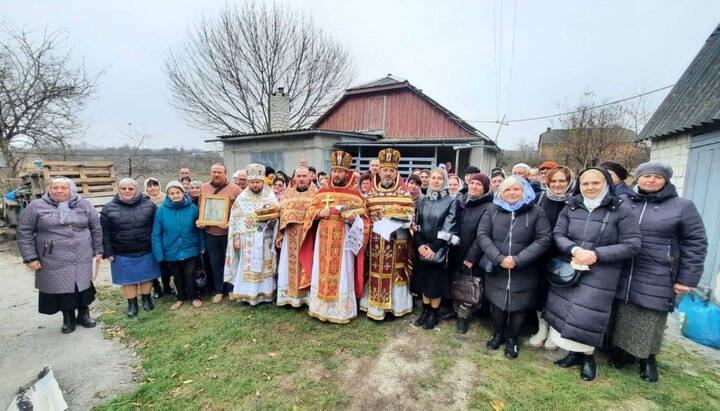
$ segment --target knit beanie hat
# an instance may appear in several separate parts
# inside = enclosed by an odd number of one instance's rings
[[[614,172],[618,176],[620,180],[626,180],[628,177],[628,172],[623,166],[618,163],[611,161],[606,161],[598,165],[601,167]]]
[[[184,189],[180,181],[175,180],[171,180],[173,181],[168,182],[166,186],[166,193],[170,188],[174,187],[178,188],[182,191],[184,191]]]
[[[478,167],[471,165],[465,169],[464,175],[480,173],[480,169]]]
[[[538,170],[548,169],[552,169],[557,167],[560,165],[559,164],[553,161],[547,161],[543,163],[538,167]]]
[[[646,162],[638,166],[634,172],[634,175],[636,179],[643,175],[648,174],[656,174],[662,176],[667,182],[671,179],[673,175],[673,171],[670,165],[664,163],[656,162]]]
[[[471,177],[470,181],[479,181],[483,185],[484,189],[485,192],[489,191],[490,187],[490,178],[486,175],[482,173],[476,173]]]

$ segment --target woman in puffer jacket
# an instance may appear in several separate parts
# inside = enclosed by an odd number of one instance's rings
[[[537,261],[549,247],[551,242],[551,231],[549,222],[543,210],[534,203],[535,196],[534,191],[526,179],[511,175],[500,186],[492,205],[487,208],[480,221],[476,243],[494,266],[494,272],[485,274],[485,293],[487,299],[491,304],[491,315],[494,334],[487,344],[488,349],[496,350],[504,341],[505,345],[505,356],[510,359],[518,358],[518,337],[526,316],[525,311],[535,306],[534,300],[538,279]],[[469,261],[474,264],[478,261]]]
[[[197,206],[185,195],[182,184],[178,181],[172,181],[167,184],[167,196],[155,215],[152,234],[153,253],[158,261],[167,263],[174,280],[177,291],[177,300],[169,309],[175,310],[182,306],[185,300],[190,300],[195,308],[199,308],[203,306],[195,286],[194,274],[198,255],[205,251],[205,237],[195,224],[199,214]]]
[[[692,201],[679,197],[674,185],[670,182],[673,172],[671,166],[661,163],[643,163],[635,169],[636,186],[626,192],[634,217],[641,226],[643,248],[637,255],[623,265],[619,287],[615,296],[618,302],[617,317],[612,343],[619,348],[610,360],[610,365],[618,369],[634,363],[636,358],[640,358],[640,378],[651,383],[659,380],[655,356],[660,350],[669,311],[673,311],[675,296],[687,292],[698,284],[702,275],[708,244],[705,228],[699,212]]]
[[[571,258],[576,267],[586,268],[576,285],[563,287],[551,285],[543,316],[550,326],[550,337],[555,344],[569,352],[565,358],[555,362],[558,367],[566,368],[581,365],[581,379],[592,382],[596,377],[596,363],[593,355],[595,347],[601,347],[606,333],[623,261],[631,258],[639,251],[641,243],[640,227],[629,206],[613,192],[612,180],[606,169],[592,166],[580,173],[578,177],[581,193],[568,201],[566,206],[561,212],[553,232],[555,242],[561,254]]]

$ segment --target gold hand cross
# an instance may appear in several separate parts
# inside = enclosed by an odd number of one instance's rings
[[[330,209],[329,204],[335,202],[335,200],[331,198],[329,194],[326,194],[325,198],[321,200],[321,202],[325,203],[325,209]]]

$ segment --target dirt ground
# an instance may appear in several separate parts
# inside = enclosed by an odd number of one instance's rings
[[[87,329],[80,327],[73,333],[66,335],[61,334],[62,317],[60,313],[52,316],[42,315],[37,312],[37,291],[34,287],[34,276],[25,267],[16,251],[14,242],[0,243],[0,276],[3,280],[3,292],[0,301],[0,377],[0,409],[5,409],[13,399],[19,387],[28,383],[47,365],[51,366],[70,410],[87,410],[104,399],[136,386],[135,377],[138,360],[133,352],[120,343],[104,338],[101,327]],[[107,282],[107,273],[101,272],[102,282]]]

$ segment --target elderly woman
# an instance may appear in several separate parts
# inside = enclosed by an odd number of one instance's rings
[[[541,193],[536,202],[546,213],[552,230],[556,225],[560,212],[566,206],[565,202],[571,198],[574,192],[576,184],[572,171],[568,167],[558,166],[544,173],[545,186],[546,190]],[[547,279],[547,266],[550,259],[558,256],[560,253],[554,242],[538,263],[541,275],[536,290],[536,306],[538,321],[538,332],[530,338],[529,345],[537,348],[542,347],[548,350],[556,350],[559,348],[548,338],[549,332],[549,326],[541,315],[546,303],[549,286]]]
[[[183,176],[180,180],[180,182],[183,188],[184,193],[188,193],[190,188],[190,184],[192,181],[191,177],[189,176]]]
[[[276,177],[274,180],[272,185],[273,191],[278,201],[282,201],[283,195],[287,187],[286,184],[285,180],[281,177]]]
[[[160,276],[160,267],[152,252],[151,235],[157,206],[146,195],[141,193],[139,185],[134,179],[124,178],[118,184],[120,192],[108,203],[102,209],[100,219],[103,231],[103,257],[108,259],[111,263],[111,272],[113,284],[122,286],[124,295],[128,302],[127,316],[134,317],[138,314],[137,288],[139,284],[144,310],[150,310],[155,309],[151,299],[152,281]]]
[[[162,288],[159,279],[153,279],[153,297],[158,298],[164,295],[169,296],[175,293],[170,283],[171,282],[172,274],[169,267],[166,263],[160,262],[162,286]],[[163,204],[166,198],[166,194],[161,190],[159,180],[151,177],[144,181],[143,186],[144,192],[153,202],[158,207]],[[190,178],[186,176],[182,178]]]
[[[499,187],[501,183],[505,180],[506,176],[505,172],[500,168],[496,168],[492,170],[490,177],[490,186],[492,193],[497,193]]]
[[[438,310],[443,296],[449,295],[449,271],[448,260],[449,246],[459,244],[457,214],[457,206],[455,198],[449,194],[447,187],[448,178],[444,168],[437,167],[430,172],[428,191],[416,207],[416,231],[413,239],[416,253],[413,269],[412,287],[414,292],[422,294],[423,308],[421,315],[413,324],[417,327],[421,326],[425,329],[433,329],[439,321]]]
[[[448,189],[450,194],[454,196],[461,190],[464,186],[459,176],[451,176],[448,180]]]
[[[582,273],[575,285],[560,287],[551,284],[543,316],[550,326],[550,337],[555,344],[569,352],[565,358],[555,362],[557,366],[565,368],[581,365],[581,379],[592,382],[596,377],[596,363],[593,355],[595,347],[601,346],[608,327],[613,300],[618,284],[622,262],[633,257],[639,251],[641,244],[640,227],[629,206],[620,198],[614,194],[611,177],[605,168],[592,167],[581,172],[578,178],[581,193],[568,200],[565,208],[561,211],[553,232],[555,242],[561,254],[572,261],[574,268]]]
[[[198,180],[192,180],[189,185],[188,195],[193,204],[198,205],[201,194],[202,181]]]
[[[49,184],[49,190],[39,199],[32,201],[23,212],[17,225],[17,244],[24,263],[35,272],[35,286],[39,291],[38,309],[40,313],[51,315],[61,311],[63,315],[62,333],[66,334],[74,331],[77,323],[86,328],[94,327],[96,323],[89,315],[89,306],[94,300],[96,291],[92,283],[93,277],[93,265],[100,260],[102,249],[102,231],[97,213],[92,204],[78,196],[75,184],[69,179],[62,177],[54,177]]]
[[[485,287],[486,297],[491,304],[491,315],[494,333],[492,337],[487,343],[488,349],[497,350],[501,344],[505,342],[505,356],[510,360],[518,357],[518,337],[525,318],[525,311],[534,305],[535,289],[539,283],[537,261],[549,247],[551,242],[551,228],[544,211],[534,203],[535,194],[528,181],[522,177],[509,176],[500,186],[491,206],[487,208],[480,221],[474,247],[479,247],[494,267],[493,271],[485,276]],[[470,267],[478,261],[474,259],[464,263]]]
[[[637,186],[627,192],[634,219],[640,223],[643,248],[635,257],[624,264],[618,289],[615,298],[619,302],[613,340],[618,350],[610,360],[610,365],[619,369],[635,362],[635,358],[640,358],[640,378],[650,383],[659,380],[655,356],[659,353],[666,325],[668,313],[673,310],[675,295],[687,292],[697,285],[702,275],[708,244],[704,224],[698,211],[692,201],[679,197],[675,187],[670,181],[674,171],[670,166],[662,163],[653,162],[639,165],[635,171]]]
[[[367,196],[371,190],[373,186],[373,176],[370,172],[366,172],[360,176],[359,183],[359,189],[364,198]]]

